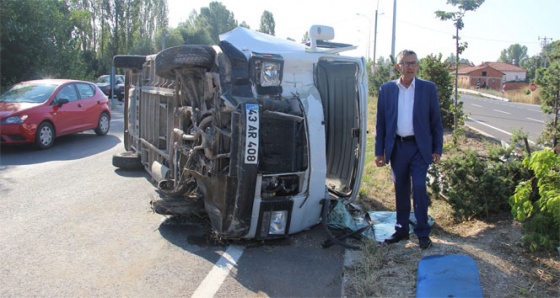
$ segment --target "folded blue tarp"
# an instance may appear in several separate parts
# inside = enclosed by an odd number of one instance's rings
[[[437,255],[427,256],[421,259],[418,265],[417,288],[416,297],[452,297],[456,298],[461,297],[483,297],[482,294],[477,266],[473,259],[467,256],[453,254],[455,255]]]

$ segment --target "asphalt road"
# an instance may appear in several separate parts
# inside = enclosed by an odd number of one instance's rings
[[[506,142],[510,142],[513,130],[522,130],[529,135],[528,139],[534,143],[541,133],[544,128],[544,123],[547,116],[542,112],[539,105],[508,102],[489,98],[485,98],[466,94],[461,94],[460,99],[463,103],[463,109],[465,113],[470,113],[469,118],[466,122],[467,125],[482,131],[498,139]]]
[[[211,232],[206,222],[200,220],[180,223],[168,222],[163,216],[152,213],[149,204],[150,198],[158,195],[145,172],[128,172],[115,169],[111,163],[112,155],[122,150],[122,105],[114,108],[110,134],[100,138],[91,131],[58,138],[50,150],[38,151],[28,146],[0,147],[0,195],[3,206],[0,210],[0,297],[76,297],[80,296],[113,297],[296,297],[340,297],[341,291],[344,249],[338,245],[325,250],[320,246],[327,237],[320,225],[281,241],[267,242],[248,241],[229,243],[212,241]]]

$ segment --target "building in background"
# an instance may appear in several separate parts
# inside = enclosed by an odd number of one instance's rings
[[[467,66],[459,68],[458,75],[458,83],[461,88],[487,88],[502,92],[504,84],[507,86],[516,86],[520,84],[525,84],[526,76],[526,70],[518,66],[512,64],[501,62],[485,62],[477,66]]]

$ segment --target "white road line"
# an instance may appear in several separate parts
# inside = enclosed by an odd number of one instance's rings
[[[499,112],[504,114],[508,114],[508,115],[511,113],[503,111],[494,109],[494,111]]]
[[[541,120],[530,118],[527,117],[526,119],[537,122],[542,123],[544,124],[545,122]]]
[[[239,246],[233,246],[235,245],[227,247],[229,248],[227,249],[216,263],[210,272],[198,287],[191,297],[194,298],[200,298],[213,297],[219,289],[232,268],[236,266],[238,261],[241,256],[243,252],[243,248]]]
[[[473,106],[481,108],[483,106],[475,104],[470,104]]]
[[[469,120],[473,120],[472,121],[477,123],[488,127],[501,132],[511,136],[512,134],[506,131],[490,125],[479,121],[473,118],[469,117],[468,118]]]
[[[512,135],[511,133],[493,126],[490,125],[479,121],[473,118],[469,117],[468,116],[468,120],[470,120],[477,123],[488,127],[506,134],[510,136]],[[531,144],[535,144],[535,142],[530,140],[528,140]]]

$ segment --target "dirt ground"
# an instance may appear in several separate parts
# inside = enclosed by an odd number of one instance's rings
[[[484,221],[476,220],[460,223],[454,223],[451,217],[451,208],[442,200],[433,200],[429,212],[435,221],[431,236],[434,245],[425,251],[418,248],[418,238],[412,234],[410,240],[362,251],[362,258],[378,259],[356,271],[355,266],[365,266],[356,262],[345,271],[350,281],[344,290],[348,297],[370,296],[375,297],[414,297],[416,293],[417,267],[420,260],[426,256],[444,254],[460,254],[472,257],[477,264],[484,297],[560,297],[560,267],[559,252],[531,252],[521,240],[522,234],[521,224],[513,220],[510,213],[497,214]],[[489,140],[471,133],[465,142],[465,146],[482,148],[484,142]],[[390,197],[382,199],[376,198],[376,204],[387,210],[394,210],[394,199]],[[366,287],[372,285],[369,290],[357,289]],[[358,275],[369,275],[367,278]]]
[[[558,259],[558,253],[531,253],[521,242],[521,225],[504,218],[491,223],[479,221],[474,221],[452,226],[442,226],[436,223],[431,236],[434,243],[432,247],[426,250],[419,249],[417,238],[413,235],[409,240],[386,246],[378,247],[384,259],[378,271],[378,289],[374,296],[381,297],[414,297],[416,293],[417,268],[419,260],[425,256],[445,254],[460,254],[472,257],[477,264],[484,297],[560,297],[560,263]]]

